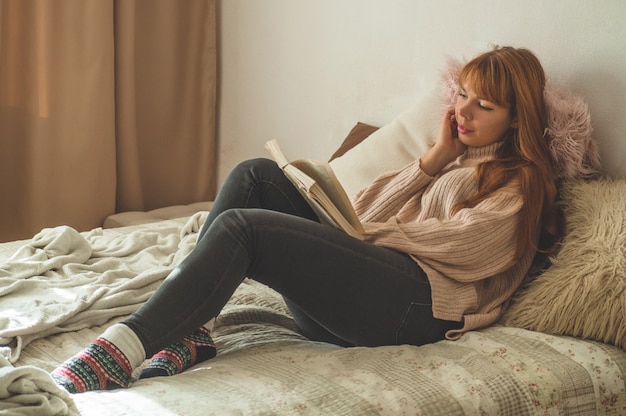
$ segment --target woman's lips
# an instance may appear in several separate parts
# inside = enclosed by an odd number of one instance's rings
[[[460,124],[457,127],[457,131],[461,134],[468,134],[472,132],[472,130],[468,129],[464,126]]]

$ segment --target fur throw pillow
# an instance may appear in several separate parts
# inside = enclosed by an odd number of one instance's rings
[[[593,131],[590,114],[587,105],[581,98],[558,87],[548,80],[545,88],[544,95],[548,119],[548,126],[545,133],[553,159],[555,175],[558,180],[593,177],[600,172],[600,161],[598,143],[592,136]],[[443,91],[443,101],[446,106],[454,105],[458,91],[457,78],[464,64],[462,61],[450,58],[442,71]]]
[[[566,181],[562,191],[568,230],[560,252],[554,257],[552,266],[518,292],[500,322],[505,325],[559,335],[567,335],[597,340],[626,350],[626,211],[624,207],[624,196],[626,192],[626,179],[614,179],[605,178],[589,181]]]

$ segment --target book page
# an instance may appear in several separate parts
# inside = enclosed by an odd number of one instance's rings
[[[302,159],[291,162],[291,164],[298,168],[306,174],[313,178],[340,212],[345,219],[358,231],[362,233],[363,229],[358,217],[355,212],[350,200],[345,191],[339,182],[331,168],[327,163]]]
[[[363,228],[345,191],[328,163],[321,162],[305,159],[289,162],[280,149],[276,139],[266,143],[266,147],[286,176],[292,182],[318,215],[321,220],[337,227],[357,238],[362,238]]]

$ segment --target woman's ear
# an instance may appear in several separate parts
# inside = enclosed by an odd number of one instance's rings
[[[518,126],[518,120],[516,116],[512,121],[510,127],[516,129]]]

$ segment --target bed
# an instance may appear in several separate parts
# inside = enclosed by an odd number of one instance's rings
[[[82,233],[65,226],[46,229],[28,241],[0,243],[0,414],[17,415],[71,414],[76,415],[486,415],[626,415],[626,335],[623,328],[626,315],[626,215],[622,205],[626,179],[599,177],[590,179],[564,177],[563,200],[570,230],[562,249],[547,270],[521,288],[503,319],[497,325],[467,333],[458,341],[443,341],[419,347],[404,345],[373,348],[344,348],[308,340],[300,334],[279,294],[258,283],[245,279],[216,321],[213,334],[219,354],[177,376],[140,380],[128,389],[70,395],[53,384],[47,373],[143,303],[172,268],[191,250],[211,204],[167,209],[158,212],[117,214],[107,219],[103,227]],[[377,173],[411,159],[427,145],[421,107],[431,105],[432,97],[427,96],[381,130],[358,122],[330,162],[350,194]],[[381,160],[380,143],[393,140],[411,144],[394,146]],[[583,171],[593,164],[593,157],[577,169]],[[588,157],[591,143],[582,143]]]
[[[497,326],[468,333],[458,341],[444,341],[420,347],[402,346],[371,348],[344,348],[309,341],[300,334],[279,295],[263,285],[247,280],[237,291],[218,319],[214,331],[219,356],[174,377],[143,380],[133,384],[131,389],[70,395],[43,382],[44,374],[35,374],[35,369],[50,370],[86,345],[120,317],[114,317],[101,324],[65,332],[62,325],[56,333],[29,341],[13,365],[3,367],[1,377],[16,384],[29,378],[36,388],[27,404],[41,403],[38,414],[55,414],[45,409],[59,409],[58,414],[103,415],[442,415],[525,415],[546,414],[563,415],[626,414],[626,397],[624,379],[626,372],[626,352],[604,343],[504,326]],[[187,217],[140,225],[83,233],[86,242],[101,248],[105,242],[137,248],[120,256],[101,257],[94,250],[91,267],[103,260],[109,265],[119,262],[121,279],[143,278],[135,271],[123,273],[126,259],[145,255],[156,260],[154,255],[145,253],[157,245],[164,272],[176,264],[172,260],[180,250],[187,251],[205,214],[200,213]],[[25,242],[0,244],[3,263],[16,251],[24,250]],[[0,409],[8,409],[11,398],[5,397]],[[16,379],[10,374],[28,369]],[[16,403],[15,414],[29,414],[18,408]],[[61,233],[65,230],[52,229],[51,234]],[[89,314],[89,308],[76,314]],[[100,313],[92,314],[96,322]]]

